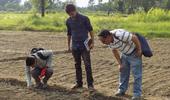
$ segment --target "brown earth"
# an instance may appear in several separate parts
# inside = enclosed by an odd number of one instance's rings
[[[132,95],[133,81],[133,77],[131,76],[129,88],[125,97],[119,98],[114,96],[114,92],[116,92],[118,85],[118,73],[117,63],[110,50],[103,45],[96,39],[95,44],[95,48],[92,50],[91,55],[94,81],[96,92],[90,95],[85,87],[83,90],[71,91],[70,88],[75,84],[75,72],[73,59],[71,54],[64,52],[67,48],[66,34],[62,33],[33,32],[15,32],[1,31],[0,34],[0,96],[0,100],[126,100],[130,99]],[[149,40],[154,52],[154,56],[151,58],[143,58],[143,96],[145,100],[170,100],[170,43],[170,39],[164,38],[154,38]],[[53,61],[54,70],[54,74],[49,83],[50,86],[48,90],[30,90],[26,88],[25,78],[24,73],[24,57],[29,54],[30,49],[34,47],[41,47],[54,50],[55,54]],[[84,66],[83,67],[84,88],[86,85],[86,79],[85,75]]]

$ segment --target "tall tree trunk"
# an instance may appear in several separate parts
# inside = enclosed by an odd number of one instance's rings
[[[41,16],[44,17],[45,15],[45,0],[40,0],[41,2]]]
[[[166,9],[170,10],[170,0],[168,0],[166,7]]]

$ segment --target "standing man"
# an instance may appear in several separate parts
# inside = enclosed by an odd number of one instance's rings
[[[137,36],[123,29],[116,29],[112,31],[106,30],[104,30],[98,35],[100,40],[102,43],[107,45],[111,48],[112,48],[113,53],[118,62],[119,66],[120,73],[119,80],[119,89],[115,95],[117,96],[121,96],[125,95],[125,93],[128,87],[130,73],[130,69],[132,69],[132,71],[134,78],[134,85],[133,90],[134,96],[133,94],[132,100],[140,100],[142,92],[142,86],[141,88],[142,82],[142,54],[141,45],[139,41]],[[118,49],[121,53],[121,57],[120,55],[118,51]]]
[[[88,48],[92,49],[94,46],[94,40],[93,29],[91,25],[90,21],[88,17],[81,14],[76,11],[76,9],[75,5],[71,4],[68,4],[65,9],[66,13],[70,16],[67,20],[66,23],[67,28],[68,44],[68,50],[71,51],[74,58],[75,63],[76,75],[76,81],[77,83],[72,89],[82,88],[83,86],[82,75],[81,60],[81,56],[83,60],[85,65],[86,74],[87,78],[87,82],[88,88],[93,90],[94,89],[93,84],[93,79],[91,66],[90,51],[91,50],[87,50],[84,43],[88,38],[88,33],[90,33],[91,39],[92,41]],[[72,40],[72,47],[70,46],[71,42]]]
[[[25,70],[27,85],[28,88],[31,88],[32,84],[31,79],[31,75],[34,79],[36,84],[35,88],[41,89],[42,87],[43,89],[47,88],[48,84],[47,86],[48,79],[49,80],[53,73],[53,69],[51,63],[52,65],[52,58],[53,54],[52,50],[45,50],[41,48],[33,48],[31,51],[31,55],[26,58],[26,63]]]

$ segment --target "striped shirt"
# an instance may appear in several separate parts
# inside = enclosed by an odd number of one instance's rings
[[[116,29],[109,32],[113,33],[111,34],[115,34],[115,36],[113,36],[114,40],[114,42],[109,44],[109,47],[114,50],[115,49],[121,50],[119,51],[123,53],[123,54],[127,54],[127,55],[132,53],[135,49],[136,47],[133,41],[132,40],[132,34],[129,32],[123,29]]]

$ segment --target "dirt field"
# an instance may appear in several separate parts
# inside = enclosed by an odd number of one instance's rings
[[[34,32],[11,32],[1,31],[0,34],[0,96],[0,100],[127,100],[131,98],[133,89],[133,77],[131,77],[130,86],[125,97],[120,98],[114,97],[114,93],[115,93],[118,87],[118,70],[116,61],[112,54],[110,49],[106,48],[96,39],[95,43],[95,47],[92,51],[91,55],[93,72],[95,88],[97,89],[96,93],[89,95],[86,88],[81,90],[74,91],[70,91],[70,88],[74,85],[75,81],[75,72],[73,59],[71,53],[63,53],[67,48],[66,34],[62,33],[56,33]],[[143,94],[144,100],[170,100],[170,39],[162,38],[155,38],[149,40],[150,44],[154,51],[154,55],[151,59],[143,58]],[[50,88],[47,90],[39,91],[41,90],[28,90],[26,87],[24,72],[24,57],[29,54],[30,49],[34,47],[41,47],[54,50],[55,54],[53,61],[54,70],[54,74],[52,78],[49,82]],[[86,81],[85,72],[83,70],[84,87],[86,87]],[[84,70],[84,65],[82,69]]]

